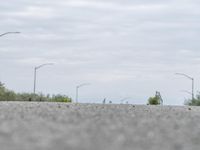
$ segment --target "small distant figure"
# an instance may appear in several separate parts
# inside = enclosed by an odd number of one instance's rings
[[[106,98],[104,98],[103,103],[104,104],[106,104]]]
[[[112,104],[112,101],[109,101],[109,104]]]
[[[126,104],[129,104],[128,100],[127,102],[126,100]]]
[[[32,101],[31,97],[30,99],[29,97],[28,101]]]

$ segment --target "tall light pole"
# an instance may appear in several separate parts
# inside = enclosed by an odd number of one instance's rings
[[[44,63],[46,64],[42,64],[40,65],[35,67],[34,70],[34,85],[33,92],[35,95],[36,91],[36,86],[37,74],[37,70],[41,68],[42,67],[49,65],[53,65],[53,63]]]
[[[19,34],[21,32],[6,32],[2,34],[0,34],[0,37],[10,34]]]
[[[88,83],[84,83],[82,84],[81,84],[77,86],[76,87],[76,103],[78,103],[78,100],[79,88],[84,86],[91,85]]]
[[[5,35],[12,34],[19,34],[21,32],[7,32],[0,34],[0,37],[7,36]],[[0,86],[2,84],[0,81]]]
[[[192,97],[192,101],[194,98],[194,78],[182,73],[176,73],[176,75],[180,75],[185,77],[191,80],[192,82],[192,93],[191,91]]]

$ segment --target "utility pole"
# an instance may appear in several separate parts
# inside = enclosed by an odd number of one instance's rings
[[[77,86],[76,87],[76,103],[78,103],[79,90],[79,88],[84,86],[91,85],[88,83],[84,83],[82,84],[81,84]]]
[[[7,32],[0,34],[0,37],[7,36],[5,35],[12,34],[19,34],[21,32]],[[3,85],[0,81],[0,86],[4,86]]]
[[[45,66],[49,65],[53,65],[53,63],[47,63],[40,65],[34,68],[34,85],[33,92],[35,95],[36,91],[36,86],[37,74],[37,70]]]

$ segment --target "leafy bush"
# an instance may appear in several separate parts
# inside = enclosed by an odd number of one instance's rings
[[[155,96],[154,97],[150,97],[148,100],[148,105],[160,105],[160,101],[159,97]]]
[[[19,101],[49,101],[49,97],[42,94],[38,94],[28,93],[18,93],[16,96],[16,100]]]
[[[9,90],[5,88],[4,83],[3,85],[0,81],[0,101],[41,101],[45,102],[43,101],[50,102],[68,102],[68,103],[72,102],[72,99],[64,95],[63,95],[60,94],[51,96],[48,94],[49,95],[45,95],[41,93],[41,94],[25,93],[16,93],[13,91]]]
[[[194,106],[200,106],[200,92],[195,96],[197,97],[193,99],[189,99],[185,101],[185,105]]]
[[[53,95],[51,99],[50,97],[50,101],[57,102],[72,102],[72,99],[64,95],[63,95],[57,94],[59,95]]]

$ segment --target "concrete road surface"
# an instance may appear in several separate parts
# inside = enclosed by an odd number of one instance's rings
[[[46,103],[17,102],[0,102],[0,150],[200,150],[200,107],[183,107],[161,106],[146,106],[124,105],[109,105],[85,104]]]

